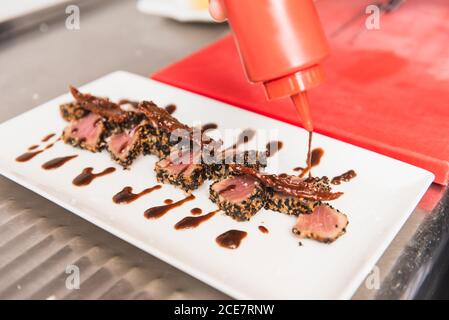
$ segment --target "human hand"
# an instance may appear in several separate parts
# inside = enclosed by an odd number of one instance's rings
[[[223,0],[209,0],[209,11],[211,15],[216,21],[220,21],[221,22],[226,20],[226,14],[223,2]]]

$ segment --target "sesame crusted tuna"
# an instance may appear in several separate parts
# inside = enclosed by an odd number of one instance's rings
[[[238,164],[246,167],[251,168],[257,171],[266,167],[267,163],[266,153],[252,150],[240,152],[234,149],[229,149],[219,153],[211,163],[207,165],[207,175],[208,179],[216,180],[227,176],[232,173],[230,169],[232,165]]]
[[[184,152],[179,150],[175,150],[170,155],[156,163],[155,167],[156,177],[159,182],[171,184],[179,187],[187,192],[197,189],[204,181],[205,174],[203,165],[201,163],[200,152]]]
[[[260,210],[263,208],[265,201],[265,195],[264,190],[260,183],[255,179],[249,176],[230,176],[222,180],[216,182],[210,186],[210,199],[222,210],[228,215],[238,221],[244,221],[248,220]]]
[[[119,133],[115,133],[106,139],[107,148],[111,155],[114,160],[121,165],[126,168],[131,165],[134,160],[141,154],[142,150],[142,137],[143,127],[139,125],[131,129],[125,130]]]
[[[100,151],[104,146],[104,136],[107,131],[103,123],[101,116],[91,113],[86,116],[76,121],[74,121],[64,129],[62,136],[63,141],[74,146],[94,152]]]
[[[317,206],[321,204],[321,201],[294,196],[273,189],[268,187],[267,190],[267,201],[264,208],[271,210],[291,215],[308,214],[312,213],[313,209]],[[315,189],[330,191],[331,189],[328,177],[316,178],[310,178],[304,179],[295,176],[291,176],[290,180],[294,181],[296,180],[301,181],[305,180],[308,183],[314,186]]]
[[[346,228],[348,224],[348,220],[347,216],[327,204],[321,204],[315,208],[311,214],[299,215],[295,225],[293,228],[292,232],[301,238],[307,238],[316,240],[321,242],[330,243],[334,241],[346,232]]]

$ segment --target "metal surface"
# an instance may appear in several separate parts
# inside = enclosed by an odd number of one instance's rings
[[[70,298],[79,299],[111,298],[172,299],[229,298],[220,292],[130,245],[24,188],[0,176],[0,298],[13,299],[17,298],[54,299]],[[75,85],[83,84],[115,70],[121,69],[145,75],[186,55],[225,34],[228,29],[223,25],[183,24],[168,20],[141,14],[136,10],[134,1],[112,1],[101,1],[101,5],[81,9],[81,28],[78,32],[67,30],[63,19],[53,17],[50,21],[4,39],[0,43],[0,121],[6,120],[65,92],[69,82]],[[446,250],[449,214],[449,197],[445,196],[431,213],[420,208],[415,211],[377,264],[379,278],[369,279],[369,285],[362,283],[354,298],[359,299],[381,298],[385,299],[414,298],[422,283],[429,281],[427,274],[436,267],[435,263]],[[80,290],[66,289],[67,265],[77,265],[81,272]],[[64,16],[65,12],[58,12],[57,17]],[[380,280],[380,287],[374,284]]]

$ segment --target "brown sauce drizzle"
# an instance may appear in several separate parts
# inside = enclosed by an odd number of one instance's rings
[[[35,149],[39,147],[39,145],[33,145],[29,147],[28,150],[29,151],[35,150]]]
[[[219,195],[221,195],[227,192],[235,190],[236,186],[237,185],[232,184],[223,189],[218,192]]]
[[[202,214],[202,209],[198,208],[192,208],[194,209],[190,209],[192,210],[190,211],[192,215],[198,215]]]
[[[19,156],[15,159],[18,162],[26,162],[32,159],[37,155],[43,152],[48,149],[52,148],[54,145],[54,143],[50,143],[52,144],[47,145],[44,149],[30,152],[27,152]]]
[[[172,204],[173,202],[173,200],[171,199],[165,199],[164,202],[166,204]]]
[[[165,109],[169,114],[173,114],[176,110],[177,108],[175,104],[170,104],[166,106]]]
[[[308,157],[308,164],[306,168],[304,168],[299,176],[302,177],[304,177],[308,172],[310,177],[311,175],[311,169],[319,164],[323,155],[324,155],[324,150],[321,148],[315,148],[317,149],[313,149]]]
[[[312,149],[310,165],[313,167],[317,166],[320,162],[322,157],[324,154],[324,150],[320,148],[318,148],[313,150]]]
[[[62,166],[69,161],[79,156],[77,155],[70,155],[72,156],[68,156],[55,158],[46,162],[42,165],[42,168],[46,170],[50,170],[58,168]]]
[[[15,159],[18,162],[26,162],[30,160],[36,156],[37,155],[43,152],[45,150],[37,150],[39,151],[27,152],[19,156]]]
[[[265,226],[259,226],[258,228],[261,232],[266,234],[270,232],[269,231]]]
[[[55,142],[53,143],[52,143],[46,146],[44,149],[45,150],[52,148],[56,142]]]
[[[170,204],[154,207],[147,209],[144,213],[145,218],[150,219],[155,219],[159,218],[163,216],[169,211],[177,207],[178,207],[187,202],[195,199],[195,196],[192,194],[181,200]]]
[[[121,191],[114,195],[112,199],[114,203],[119,204],[125,203],[127,204],[132,202],[147,194],[148,194],[154,191],[162,188],[162,186],[160,185],[155,185],[155,186],[148,188],[145,189],[137,194],[132,192],[132,187],[128,186],[123,188]]]
[[[42,138],[41,142],[46,142],[56,135],[55,133],[51,133]]]
[[[83,169],[82,173],[81,173],[76,177],[73,179],[72,183],[77,186],[84,186],[88,185],[95,179],[99,177],[104,176],[108,174],[112,173],[117,170],[116,169],[112,167],[107,168],[101,172],[94,174],[93,172],[93,168],[89,167],[84,169]]]
[[[218,125],[214,123],[208,123],[204,125],[201,128],[201,132],[202,134],[207,131],[210,130],[217,129],[218,127]]]
[[[350,170],[340,175],[335,177],[331,180],[331,184],[336,185],[340,185],[342,181],[344,182],[348,182],[352,179],[357,176],[356,172],[354,170]]]
[[[313,132],[309,132],[308,144],[307,155],[306,163],[309,168],[312,166],[311,156],[312,144],[313,136]]]
[[[275,154],[282,149],[283,145],[283,142],[281,141],[272,141],[266,144],[266,156],[269,157],[273,156]]]
[[[239,246],[242,240],[247,236],[247,232],[242,231],[238,230],[230,230],[218,236],[216,239],[217,244],[221,246],[222,247],[230,249],[237,249]]]
[[[188,216],[179,221],[174,227],[177,230],[187,229],[194,228],[198,227],[199,225],[213,217],[214,215],[220,211],[221,210],[217,210],[201,216],[191,217],[193,216]]]

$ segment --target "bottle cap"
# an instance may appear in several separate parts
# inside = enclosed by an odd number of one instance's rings
[[[310,67],[277,79],[264,82],[264,86],[267,98],[271,100],[288,97],[299,94],[300,92],[304,92],[318,85],[324,81],[324,73],[320,65],[315,65]]]

